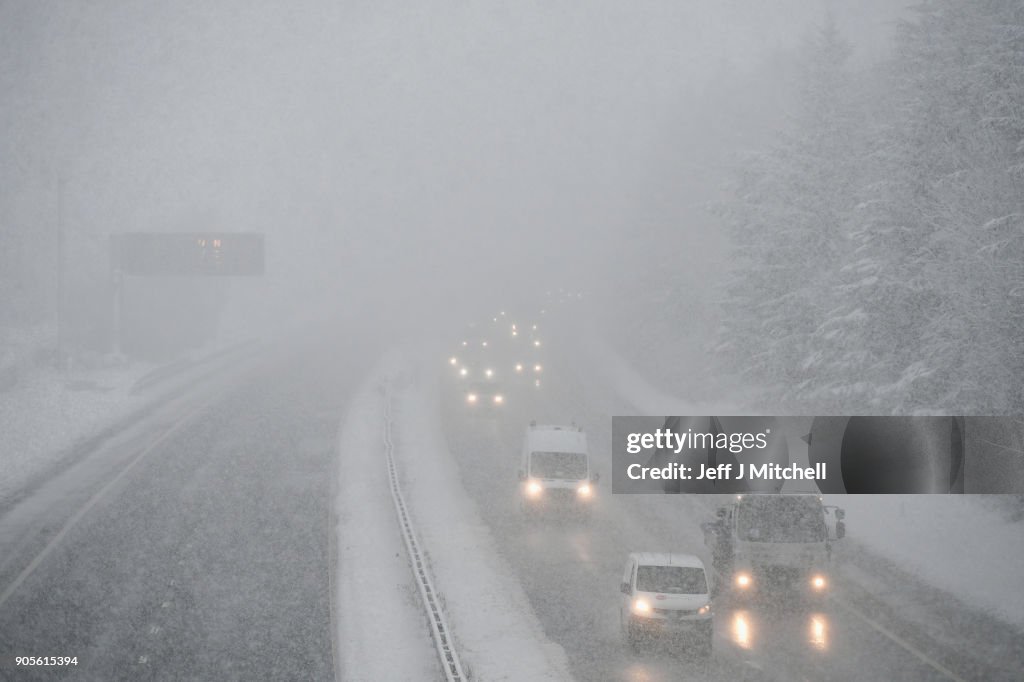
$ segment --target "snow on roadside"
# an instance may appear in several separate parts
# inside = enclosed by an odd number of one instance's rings
[[[139,365],[124,369],[98,370],[75,376],[83,387],[81,391],[68,388],[68,378],[56,370],[42,369],[25,373],[11,390],[0,393],[0,502],[20,490],[36,476],[56,463],[66,450],[79,440],[101,430],[119,417],[144,406],[152,398],[131,394],[131,388],[136,380],[153,367],[149,365]]]
[[[441,429],[436,376],[423,376],[396,391],[394,404],[397,427],[396,454],[404,492],[413,515],[462,657],[476,680],[571,680],[568,661],[564,650],[546,636],[511,568],[504,564],[494,539],[471,499],[462,488],[459,473]]]
[[[226,340],[192,351],[173,362],[160,365],[138,362],[123,366],[72,369],[65,372],[49,367],[25,366],[13,386],[0,392],[0,506],[59,464],[72,448],[116,425],[122,420],[157,403],[171,391],[193,384],[215,368],[223,365],[219,356],[226,354],[225,361],[237,359],[240,345]]]
[[[669,394],[655,387],[637,372],[607,344],[591,333],[578,341],[587,368],[597,368],[607,383],[614,388],[620,398],[632,406],[638,415],[679,415],[713,413],[734,413],[734,408],[726,408],[712,402],[698,404]]]
[[[1024,523],[1007,521],[971,496],[829,495],[829,502],[843,506],[847,513],[846,521],[850,536],[936,587],[966,600],[1019,627],[1024,627],[1024,593],[1020,589],[1024,564]]]
[[[337,558],[335,607],[340,678],[352,682],[384,680],[417,680],[440,679],[441,672],[401,535],[389,488],[383,439],[385,414],[382,371],[373,372],[357,393],[339,431],[336,509],[337,521]]]

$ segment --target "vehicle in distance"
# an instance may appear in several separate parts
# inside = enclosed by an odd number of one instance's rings
[[[586,516],[591,508],[599,475],[592,468],[585,434],[582,429],[573,425],[538,425],[531,423],[524,435],[519,475],[521,490],[521,505],[524,512],[531,513],[547,510],[559,512],[573,511]]]
[[[464,393],[464,401],[469,408],[490,409],[497,409],[502,407],[505,402],[505,396],[500,386],[497,382],[485,381],[472,381],[465,386]]]
[[[669,637],[687,642],[701,656],[711,655],[713,645],[713,616],[710,591],[705,567],[700,558],[691,553],[630,553],[626,562],[620,585],[620,623],[623,635],[629,647],[635,651],[646,641],[659,637]]]

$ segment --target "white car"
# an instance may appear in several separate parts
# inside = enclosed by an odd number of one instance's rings
[[[627,644],[636,651],[642,641],[659,636],[676,636],[690,641],[701,655],[711,655],[713,639],[713,614],[707,574],[702,560],[695,555],[682,553],[657,553],[645,552],[629,554],[620,584],[620,624]]]

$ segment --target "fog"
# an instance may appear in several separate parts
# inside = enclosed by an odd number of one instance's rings
[[[722,165],[741,143],[757,139],[785,109],[788,73],[773,73],[764,63],[784,58],[830,9],[849,26],[864,61],[881,55],[897,14],[891,3],[878,2],[873,10],[797,0],[784,3],[604,3],[592,6],[443,3],[430,9],[366,3],[96,3],[73,7],[60,3],[6,3],[3,18],[3,220],[18,236],[19,289],[31,297],[35,317],[54,302],[54,235],[60,220],[66,233],[69,278],[84,278],[105,272],[103,238],[118,231],[254,230],[267,233],[267,281],[277,310],[367,297],[380,304],[415,291],[418,300],[437,308],[513,290],[528,300],[552,285],[594,290],[615,271],[638,268],[641,255],[670,245],[701,252],[688,266],[722,260],[724,248],[720,226],[704,210],[708,197],[723,185]],[[623,263],[623,248],[638,255]],[[707,282],[708,267],[693,282]]]

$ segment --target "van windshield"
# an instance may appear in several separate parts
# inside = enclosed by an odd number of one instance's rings
[[[640,566],[637,571],[636,590],[644,592],[652,592],[674,594],[706,594],[708,591],[704,569],[697,567],[667,566]]]
[[[587,457],[586,453],[566,452],[532,452],[530,459],[530,475],[538,478],[579,480],[587,477]]]

